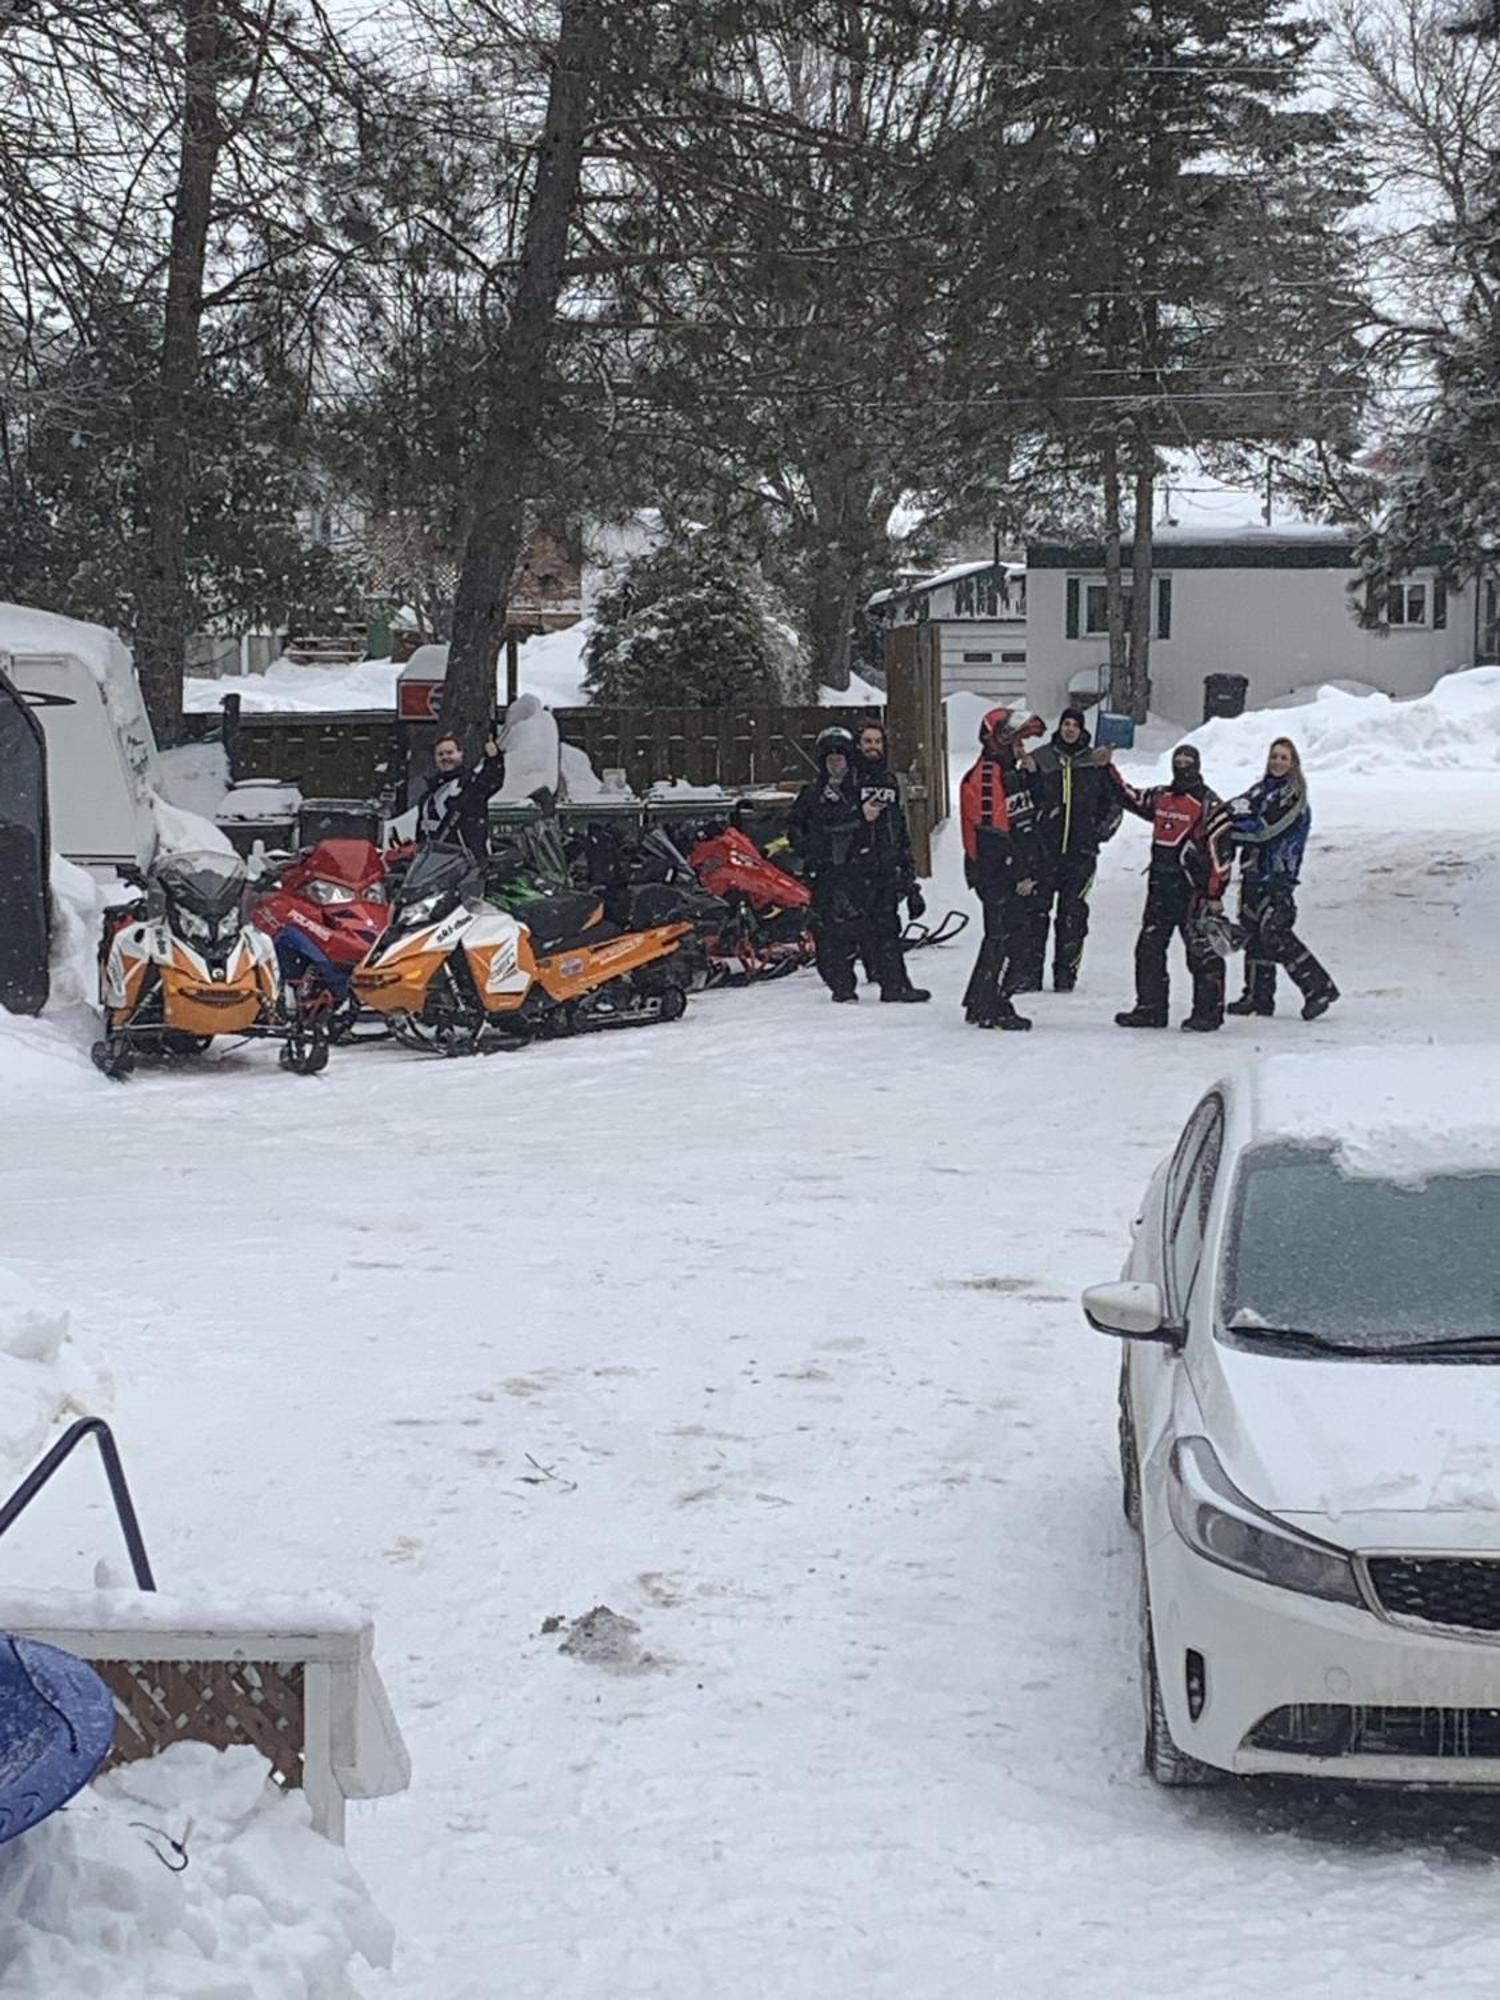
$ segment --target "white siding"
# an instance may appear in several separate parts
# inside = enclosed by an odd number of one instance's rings
[[[962,691],[974,692],[994,700],[1025,700],[1027,679],[1025,625],[1012,622],[965,620],[938,624],[940,634],[943,696]]]
[[[1171,638],[1151,642],[1152,708],[1185,727],[1202,721],[1204,676],[1221,672],[1246,675],[1249,707],[1268,707],[1298,687],[1325,680],[1354,679],[1396,696],[1424,693],[1445,673],[1473,662],[1475,602],[1473,586],[1448,591],[1446,628],[1374,631],[1360,627],[1351,608],[1349,568],[1172,568],[1169,547],[1158,550],[1158,574],[1172,578]],[[1102,637],[1066,637],[1066,588],[1069,575],[1095,582],[1097,571],[1036,568],[1029,575],[1028,655],[1031,702],[1050,719],[1065,705],[1072,676],[1107,660],[1107,643]],[[1431,582],[1433,571],[1413,572]]]

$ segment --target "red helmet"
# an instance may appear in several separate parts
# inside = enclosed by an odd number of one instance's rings
[[[1014,744],[1045,733],[1045,724],[1040,717],[1024,709],[997,707],[986,713],[980,725],[979,739],[983,747],[997,747],[1002,744]]]

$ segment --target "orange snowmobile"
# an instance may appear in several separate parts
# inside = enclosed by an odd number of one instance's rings
[[[353,973],[350,990],[361,1007],[389,1016],[398,1037],[412,1045],[458,1055],[593,1029],[678,1019],[686,1008],[686,967],[678,961],[678,943],[692,932],[688,922],[665,923],[637,931],[620,930],[606,921],[601,900],[590,891],[563,891],[526,903],[524,920],[483,900],[483,871],[465,848],[435,843],[418,852],[393,906],[388,929]]]
[[[99,952],[105,1034],[90,1052],[97,1067],[116,1081],[128,1077],[138,1052],[172,1059],[197,1055],[219,1036],[279,1039],[281,1065],[302,1074],[316,1073],[328,1063],[328,1039],[321,1025],[305,1025],[285,1006],[274,946],[242,913],[249,878],[238,855],[203,851],[168,854],[138,881],[144,892],[139,901],[109,910]]]

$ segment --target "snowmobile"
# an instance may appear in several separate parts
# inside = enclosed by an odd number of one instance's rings
[[[618,829],[594,824],[584,827],[568,845],[569,862],[557,861],[555,866],[571,866],[573,876],[599,892],[606,920],[625,930],[639,931],[667,923],[685,923],[691,930],[678,947],[693,991],[719,983],[727,971],[739,971],[739,958],[725,958],[725,941],[735,924],[727,902],[702,888],[691,865],[663,827],[652,828],[643,835],[623,836]],[[518,901],[507,905],[524,917],[524,905]]]
[[[524,920],[484,899],[484,872],[465,848],[435,843],[417,852],[392,908],[390,926],[352,975],[352,991],[359,1004],[389,1017],[398,1036],[409,1045],[460,1055],[593,1029],[676,1019],[686,1010],[686,986],[678,948],[690,926],[673,922],[638,931],[621,931],[606,921],[600,897],[590,891],[562,890],[527,903]]]
[[[105,1034],[90,1051],[95,1065],[111,1079],[125,1080],[140,1053],[171,1059],[198,1055],[220,1036],[279,1040],[281,1065],[299,1074],[314,1074],[326,1066],[330,1045],[321,1023],[302,1021],[284,1001],[274,946],[242,913],[249,877],[239,856],[207,850],[165,855],[137,882],[144,892],[137,901],[108,910],[99,954]]]
[[[252,910],[252,921],[273,940],[282,977],[294,996],[299,1020],[325,1020],[331,1040],[344,1040],[354,1031],[360,1010],[350,991],[351,974],[386,928],[390,913],[386,889],[387,861],[381,850],[366,839],[333,837],[322,840],[282,868],[263,891]]]
[[[811,892],[807,885],[766,856],[739,826],[714,821],[700,828],[686,848],[686,858],[703,889],[726,903],[731,921],[719,938],[716,954],[724,978],[740,983],[783,977],[812,962],[816,950],[810,924]]]

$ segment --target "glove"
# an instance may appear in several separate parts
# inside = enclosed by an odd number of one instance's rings
[[[908,916],[911,920],[918,920],[925,914],[926,906],[925,900],[919,888],[914,885],[908,891],[905,899]]]

